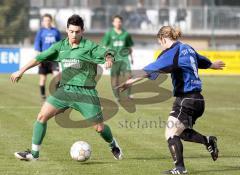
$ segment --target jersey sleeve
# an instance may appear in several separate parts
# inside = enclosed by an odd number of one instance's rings
[[[167,52],[164,52],[166,53],[160,55],[157,60],[143,68],[143,70],[147,73],[148,77],[150,80],[154,80],[158,77],[160,73],[168,73],[172,72],[173,68],[177,65],[174,65],[174,59],[176,55],[178,50],[176,49],[172,49]]]
[[[126,40],[126,47],[131,47],[135,44],[134,43],[130,34],[128,34]]]
[[[203,69],[207,69],[211,66],[212,62],[207,58],[201,55],[196,52],[197,60],[198,64],[198,68]]]
[[[106,46],[108,47],[110,44],[110,32],[106,32],[103,37],[101,41],[101,45]]]
[[[42,47],[41,34],[42,33],[41,30],[41,28],[37,33],[35,37],[34,44],[34,49],[37,51],[41,52],[42,51]]]
[[[40,62],[48,60],[51,61],[58,61],[58,55],[59,51],[60,47],[59,49],[60,42],[56,42],[58,43],[53,44],[50,48],[42,52],[38,55],[37,55],[35,59]]]
[[[95,63],[96,64],[104,64],[105,62],[105,57],[108,53],[107,49],[106,49],[102,46],[98,45],[94,43],[93,43],[91,48],[90,53],[91,60],[88,61]]]

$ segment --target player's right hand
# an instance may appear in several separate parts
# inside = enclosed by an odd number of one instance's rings
[[[14,83],[18,82],[21,78],[22,77],[22,73],[19,71],[14,72],[13,74],[11,74],[10,78],[13,83]]]
[[[212,69],[218,70],[222,70],[225,66],[225,63],[223,61],[219,60],[218,60],[214,62],[213,62],[211,66],[209,67]]]
[[[115,87],[115,89],[119,89],[121,93],[122,92],[125,91],[127,89],[131,86],[132,86],[133,82],[134,83],[133,79],[128,79],[127,81],[123,83],[118,86]]]

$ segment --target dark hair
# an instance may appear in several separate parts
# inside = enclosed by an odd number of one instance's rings
[[[112,21],[116,18],[121,19],[119,20],[123,21],[123,17],[119,15],[116,15],[112,17]]]
[[[43,20],[44,17],[48,17],[52,22],[53,19],[51,15],[51,14],[46,13],[46,15],[45,13],[42,17]]]
[[[182,36],[182,32],[181,32],[180,28],[174,28],[170,26],[164,26],[162,27],[161,27],[157,35],[158,38],[170,38],[172,40],[177,40]]]
[[[67,28],[70,26],[68,25],[80,26],[82,30],[83,28],[84,30],[84,22],[82,18],[78,15],[75,14],[73,15],[72,16],[68,18],[67,24]]]

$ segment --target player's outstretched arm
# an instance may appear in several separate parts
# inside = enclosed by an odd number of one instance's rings
[[[217,70],[221,70],[225,67],[225,63],[223,61],[219,60],[218,60],[214,62],[213,62],[209,68]]]
[[[21,78],[24,73],[25,72],[29,69],[33,67],[34,67],[40,63],[41,62],[38,62],[35,58],[33,59],[32,59],[23,67],[18,71],[17,71],[12,74],[11,74],[10,78],[13,83],[18,82]]]
[[[119,89],[121,93],[122,92],[125,91],[127,89],[137,82],[143,80],[143,79],[148,77],[148,75],[144,75],[139,77],[129,79],[125,82],[116,87],[115,88],[115,89]]]

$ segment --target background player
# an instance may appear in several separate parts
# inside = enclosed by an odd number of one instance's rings
[[[16,152],[15,157],[22,160],[37,160],[39,156],[40,147],[46,132],[47,126],[47,121],[59,113],[63,112],[68,108],[72,108],[80,112],[83,116],[86,119],[93,124],[96,130],[109,145],[114,156],[118,160],[122,158],[122,154],[121,150],[113,136],[109,126],[103,123],[103,116],[100,103],[96,89],[95,90],[96,83],[95,79],[97,70],[97,64],[106,62],[106,67],[108,68],[112,66],[112,56],[102,47],[89,40],[82,38],[84,27],[83,19],[77,15],[73,15],[68,19],[66,32],[68,36],[67,38],[56,43],[48,49],[40,54],[34,59],[33,59],[26,65],[18,71],[12,74],[11,77],[12,82],[17,82],[27,70],[45,60],[53,60],[61,62],[63,70],[62,73],[62,77],[60,87],[55,91],[54,95],[48,97],[46,101],[43,105],[34,125],[32,141],[32,147],[31,151]]]
[[[177,41],[181,35],[181,31],[173,28],[170,26],[164,26],[159,31],[157,35],[159,42],[163,48],[163,50],[156,61],[148,65],[144,68],[145,74],[139,77],[130,79],[118,87],[119,89],[124,90],[134,83],[147,77],[152,80],[156,79],[160,73],[171,73],[172,81],[174,89],[173,93],[176,98],[169,116],[165,132],[165,136],[176,167],[163,173],[168,174],[187,174],[187,170],[185,168],[183,157],[183,146],[181,140],[204,144],[209,152],[210,152],[213,160],[217,160],[218,156],[217,138],[213,136],[204,136],[193,129],[193,126],[198,118],[204,113],[204,99],[201,94],[202,84],[198,74],[198,69],[205,69],[209,68],[214,69],[221,69],[226,65],[221,61],[212,62],[206,58],[200,55],[190,46]]]
[[[47,49],[54,43],[61,40],[61,35],[58,29],[52,26],[52,24],[53,20],[51,15],[49,14],[44,14],[42,18],[42,26],[38,32],[37,32],[34,43],[34,47],[37,52],[38,53],[43,51]],[[45,101],[46,97],[45,86],[46,84],[47,74],[51,73],[55,76],[57,76],[56,79],[56,87],[58,87],[60,78],[59,70],[59,66],[57,62],[49,61],[45,61],[39,64],[39,72],[40,77],[39,81],[40,93],[43,101]]]
[[[129,57],[130,55],[131,62],[133,65],[132,48],[133,44],[134,44],[131,36],[126,30],[122,28],[123,19],[121,16],[117,15],[113,17],[112,23],[113,27],[109,31],[105,33],[104,37],[102,39],[101,43],[108,48],[112,49],[116,51],[115,61],[111,69],[111,83],[113,92],[116,99],[118,101],[120,100],[119,91],[120,90],[113,88],[121,84],[121,79],[126,79],[131,77],[131,66],[129,61]],[[127,92],[127,95],[130,100],[131,98],[131,92],[130,87]]]

